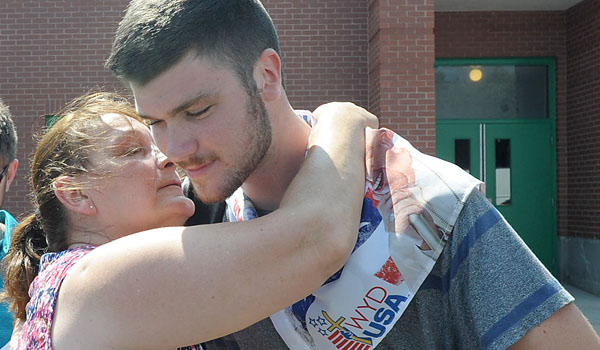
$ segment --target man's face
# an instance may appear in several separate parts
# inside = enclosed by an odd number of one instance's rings
[[[223,200],[233,193],[250,175],[257,168],[267,152],[271,142],[271,126],[264,104],[256,88],[248,92],[241,84],[237,75],[230,69],[217,65],[206,59],[189,54],[175,65],[144,86],[131,84],[138,112],[150,122],[152,132],[160,149],[172,160],[182,167],[190,178],[197,196],[204,202],[209,203]]]

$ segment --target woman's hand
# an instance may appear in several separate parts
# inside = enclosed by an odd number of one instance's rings
[[[317,123],[321,121],[326,121],[336,123],[346,123],[360,125],[363,129],[369,127],[374,129],[379,127],[379,121],[377,117],[363,108],[350,102],[331,102],[319,106],[313,111],[314,121]]]

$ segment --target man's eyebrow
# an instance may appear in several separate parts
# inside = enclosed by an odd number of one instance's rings
[[[170,111],[166,114],[171,117],[189,108],[197,103],[201,102],[202,100],[213,99],[217,95],[204,92],[202,92],[184,102]],[[140,113],[137,114],[143,119],[154,120],[158,118]]]

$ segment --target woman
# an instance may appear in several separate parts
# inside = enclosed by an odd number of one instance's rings
[[[342,266],[356,240],[364,179],[364,155],[364,128],[377,122],[363,110],[343,104],[332,107],[315,127],[306,162],[286,193],[279,210],[254,221],[179,228],[194,211],[192,202],[183,195],[174,164],[156,148],[148,128],[142,124],[128,103],[112,95],[98,94],[83,98],[70,106],[63,116],[41,139],[32,161],[32,179],[35,213],[24,220],[16,230],[10,252],[4,263],[7,270],[6,288],[18,319],[26,319],[18,344],[18,349],[101,349],[116,348],[168,349],[203,342],[243,328],[306,296]],[[331,206],[334,195],[339,206]]]

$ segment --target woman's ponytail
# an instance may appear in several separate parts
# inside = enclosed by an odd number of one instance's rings
[[[26,306],[30,299],[28,294],[29,286],[38,273],[41,255],[46,252],[47,248],[46,238],[38,219],[37,215],[33,214],[27,217],[18,224],[14,231],[10,248],[8,253],[2,262],[2,269],[4,272],[4,286],[5,290],[2,295],[2,299],[9,300],[11,309],[15,314],[15,318],[24,320],[26,317]]]

